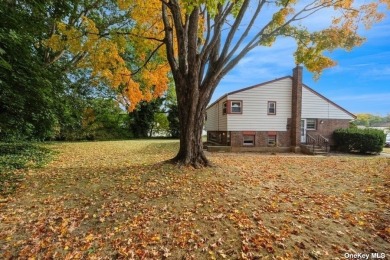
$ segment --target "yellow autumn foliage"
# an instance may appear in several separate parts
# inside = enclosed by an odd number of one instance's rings
[[[161,95],[166,91],[168,84],[168,80],[169,66],[162,57],[164,57],[164,49],[162,48],[155,53],[160,59],[149,59],[151,54],[162,43],[152,41],[148,38],[163,38],[163,29],[161,19],[158,15],[157,8],[158,1],[144,2],[140,1],[136,6],[133,1],[118,0],[118,7],[125,9],[133,8],[134,10],[132,19],[139,21],[131,30],[122,32],[118,31],[109,33],[99,31],[94,21],[88,17],[84,16],[81,17],[79,26],[71,25],[61,22],[57,22],[57,33],[45,41],[46,46],[50,47],[53,52],[60,52],[66,50],[75,57],[83,57],[80,61],[76,63],[77,68],[90,69],[93,80],[92,83],[99,84],[101,81],[115,89],[123,89],[122,94],[129,110],[133,110],[140,101],[144,100],[148,101]],[[131,64],[139,67],[136,71],[132,71],[124,58],[125,52],[132,45],[135,51],[134,57]],[[134,72],[137,72],[137,77],[142,83],[141,85],[134,77]],[[151,64],[145,66],[146,62]]]

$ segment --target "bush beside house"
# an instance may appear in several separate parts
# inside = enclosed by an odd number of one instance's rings
[[[380,153],[383,149],[385,141],[385,135],[383,131],[375,129],[367,129],[350,128],[346,129],[339,129],[334,132],[333,136],[336,144],[336,148],[340,151],[345,152],[374,153]]]

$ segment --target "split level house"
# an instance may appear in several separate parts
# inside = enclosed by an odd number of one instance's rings
[[[314,152],[315,147],[329,147],[333,145],[332,134],[337,128],[347,128],[351,120],[356,118],[353,114],[302,83],[302,66],[297,66],[293,71],[293,76],[288,76],[225,94],[206,108],[205,130],[207,131],[207,140],[211,147],[226,147],[231,151],[274,151],[285,152],[289,151],[296,152],[305,151],[310,147],[314,148],[310,152]]]

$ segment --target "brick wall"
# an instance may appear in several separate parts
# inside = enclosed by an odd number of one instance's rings
[[[231,146],[234,147],[242,146],[243,142],[243,136],[242,132],[234,131],[233,130],[230,134],[231,140]]]
[[[267,131],[256,131],[255,133],[254,131],[255,139],[255,145],[253,146],[252,147],[267,147],[268,145],[268,138],[269,132]],[[276,132],[277,138],[277,143],[279,147],[290,147],[291,143],[290,134],[291,136],[290,131],[278,131]],[[243,143],[244,139],[244,131],[232,131],[230,137],[231,135],[231,146],[234,147],[244,147]],[[250,147],[252,146],[244,146],[246,147]]]
[[[335,130],[341,128],[348,128],[350,120],[344,119],[317,119],[316,126],[316,130],[307,130],[308,134],[312,133],[313,134],[319,134],[329,139],[330,145],[334,145],[334,142],[332,138],[332,135]]]

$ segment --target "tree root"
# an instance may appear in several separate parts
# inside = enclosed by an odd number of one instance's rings
[[[184,156],[184,158],[178,154],[177,156],[173,158],[166,161],[164,162],[166,163],[175,165],[179,167],[192,167],[196,169],[198,169],[210,167],[215,167],[206,157],[204,154],[199,156],[196,158],[192,158],[192,159],[188,156]]]

